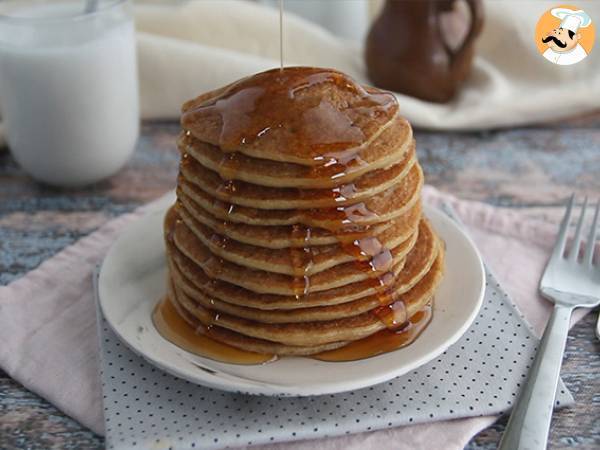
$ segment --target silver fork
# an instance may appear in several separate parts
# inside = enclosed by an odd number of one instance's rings
[[[582,237],[582,231],[587,202],[587,197],[582,207],[571,248],[565,257],[566,242],[574,203],[574,196],[572,196],[561,224],[555,247],[540,282],[540,293],[555,304],[554,308],[541,340],[528,380],[522,391],[510,417],[499,447],[502,450],[538,450],[546,447],[557,385],[572,311],[578,307],[594,307],[600,304],[600,268],[593,264],[593,260],[600,205],[600,200],[596,206],[594,218],[583,256],[579,259]]]

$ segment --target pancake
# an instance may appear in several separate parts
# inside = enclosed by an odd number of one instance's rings
[[[217,313],[196,303],[186,293],[174,286],[177,303],[207,327],[217,326],[231,330],[250,337],[296,346],[313,346],[344,341],[352,341],[366,337],[386,328],[386,324],[381,321],[378,316],[370,311],[349,317],[327,321],[294,323],[263,323],[245,319],[225,313]],[[443,271],[443,258],[438,258],[426,276],[421,280],[409,291],[398,299],[396,303],[400,302],[405,306],[394,309],[395,319],[400,324],[406,322],[408,318],[429,303],[442,277]]]
[[[335,305],[370,297],[369,302],[375,301],[380,302],[382,292],[387,290],[392,284],[383,285],[376,280],[371,279],[338,288],[308,294],[300,297],[259,293],[254,292],[224,281],[211,278],[196,264],[176,249],[174,245],[167,240],[168,259],[176,267],[179,274],[193,285],[193,289],[201,291],[204,295],[212,300],[224,302],[235,305],[270,311],[279,310],[285,311],[291,309],[297,311],[301,308],[310,308]],[[438,240],[427,222],[422,222],[417,241],[414,247],[407,256],[406,262],[393,268],[393,287],[390,297],[392,300],[412,287],[428,271],[436,257],[439,246]],[[188,294],[194,296],[193,292],[188,290]]]
[[[439,247],[436,246],[436,257],[425,266],[412,264],[410,270],[403,270],[390,288],[388,292],[372,295],[353,301],[326,306],[322,306],[288,309],[267,310],[237,305],[220,300],[215,297],[208,295],[197,287],[182,274],[177,264],[172,261],[169,267],[173,283],[192,300],[205,308],[211,309],[220,313],[226,313],[238,317],[265,323],[296,323],[322,321],[327,321],[339,318],[344,318],[364,313],[380,306],[385,306],[399,300],[401,296],[414,287],[430,270],[434,262],[443,260],[443,255],[439,255]]]
[[[245,267],[223,259],[212,253],[180,219],[174,226],[173,235],[173,241],[177,249],[199,266],[211,277],[232,283],[258,293],[268,293],[284,295],[298,295],[330,289],[384,275],[390,269],[403,261],[411,246],[411,242],[405,241],[407,246],[399,246],[388,251],[381,263],[381,267],[365,261],[361,263],[354,261],[341,264],[315,274],[311,276],[309,282],[306,278],[305,268],[301,268],[302,272],[293,276]],[[298,278],[308,281],[298,286]]]
[[[184,104],[182,108],[181,125],[199,140],[218,146],[225,151],[237,151],[256,158],[281,162],[287,162],[311,166],[323,166],[323,157],[337,161],[343,160],[346,166],[349,159],[358,158],[366,164],[386,158],[390,153],[395,153],[397,147],[374,148],[370,146],[383,131],[395,122],[398,105],[395,96],[390,93],[362,86],[344,74],[330,69],[296,68],[287,68],[281,72],[275,69],[240,80],[220,89],[202,95]],[[400,126],[401,134],[394,137],[394,142],[404,142],[410,139],[410,125],[403,119]]]
[[[405,186],[412,181],[415,184],[413,168],[416,162],[414,157],[387,170],[370,172],[352,184],[341,184],[332,189],[315,189],[277,188],[262,186],[241,181],[229,180],[225,181],[215,172],[205,167],[188,156],[181,165],[181,176],[184,180],[194,184],[217,199],[244,206],[249,206],[264,209],[286,209],[295,208],[302,209],[325,208],[335,208],[341,206],[354,204],[363,201],[370,201],[375,195],[399,185]]]
[[[193,218],[184,208],[178,208],[178,213],[183,222],[202,244],[206,246],[211,253],[223,259],[248,268],[290,275],[296,275],[298,271],[297,267],[300,262],[304,268],[302,275],[310,276],[341,264],[353,261],[368,261],[386,249],[391,249],[398,258],[405,256],[412,249],[417,238],[416,223],[407,226],[402,222],[395,223],[379,235],[360,238],[346,244],[333,244],[321,246],[310,246],[274,249],[243,243],[222,235]]]
[[[300,164],[284,163],[251,157],[239,152],[223,152],[219,147],[201,141],[188,132],[182,132],[178,139],[177,145],[184,158],[189,157],[218,174],[223,180],[239,180],[256,185],[273,187],[278,189],[301,188],[306,190],[301,192],[307,197],[319,198],[325,193],[325,201],[330,198],[329,191],[341,184],[352,183],[358,190],[363,191],[363,198],[370,194],[367,187],[385,189],[396,179],[402,176],[402,171],[408,163],[413,163],[415,158],[415,141],[411,138],[398,144],[397,137],[399,127],[394,123],[383,131],[379,138],[371,146],[380,147],[399,146],[388,157],[379,159],[368,164],[362,160],[350,166],[345,166],[342,172],[334,163],[325,167],[305,166]],[[400,123],[400,130],[404,125],[404,120],[397,116],[394,121]]]
[[[325,245],[351,242],[365,235],[378,236],[394,225],[401,236],[406,236],[408,229],[416,229],[421,216],[421,205],[418,201],[403,215],[390,221],[349,231],[345,233],[341,232],[335,233],[321,228],[312,228],[308,230],[306,226],[296,225],[273,225],[269,226],[251,225],[227,221],[225,217],[214,217],[178,187],[177,194],[181,206],[180,211],[182,217],[187,214],[197,221],[207,226],[217,233],[239,242],[274,249]]]
[[[289,225],[300,224],[337,232],[340,228],[361,227],[387,222],[406,213],[413,205],[419,201],[421,188],[423,183],[423,174],[419,165],[415,164],[411,169],[408,175],[398,184],[362,202],[351,205],[334,208],[310,209],[257,209],[253,207],[231,207],[231,204],[215,203],[211,196],[217,194],[217,199],[222,201],[228,197],[216,192],[202,193],[203,189],[196,185],[192,185],[184,180],[179,180],[179,187],[193,200],[216,217],[227,215],[232,222],[239,222],[254,225]],[[239,197],[228,199],[250,204],[260,204],[260,208],[268,208],[270,203],[258,200]],[[286,203],[274,202],[285,207]]]
[[[230,346],[252,352],[269,355],[306,356],[329,350],[333,350],[344,346],[348,342],[341,342],[325,344],[309,347],[293,346],[289,346],[246,336],[218,326],[214,326],[209,329],[204,325],[195,317],[177,303],[172,288],[169,288],[169,293],[166,300],[174,306],[179,314],[185,321],[188,325],[201,334],[205,334],[213,339]]]

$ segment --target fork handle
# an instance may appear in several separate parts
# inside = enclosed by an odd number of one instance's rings
[[[570,319],[573,308],[556,304],[544,332],[543,336],[527,381],[512,412],[498,450],[540,450],[546,448],[549,430],[563,355],[569,328]]]

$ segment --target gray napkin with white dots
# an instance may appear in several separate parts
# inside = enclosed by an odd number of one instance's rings
[[[156,449],[208,449],[337,436],[417,423],[503,413],[511,407],[532,363],[538,341],[521,315],[492,275],[487,271],[486,294],[479,314],[472,325],[457,343],[431,362],[409,373],[382,384],[352,392],[321,396],[289,398],[258,396],[230,393],[196,385],[163,372],[134,354],[115,336],[99,313],[99,328],[102,352],[101,359],[107,449],[151,448]],[[574,400],[561,381],[557,394],[557,405],[569,404]]]

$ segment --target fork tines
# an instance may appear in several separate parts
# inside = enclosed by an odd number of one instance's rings
[[[575,200],[575,195],[573,194],[570,199],[564,216],[562,220],[557,240],[554,249],[552,257],[566,258],[569,262],[577,262],[580,255],[584,221],[588,203],[587,197],[584,199],[572,244],[565,256],[565,250],[568,232]],[[596,242],[600,208],[600,199],[595,208],[594,216],[588,237],[584,254],[581,260],[582,264],[591,266],[593,264],[594,252]]]

